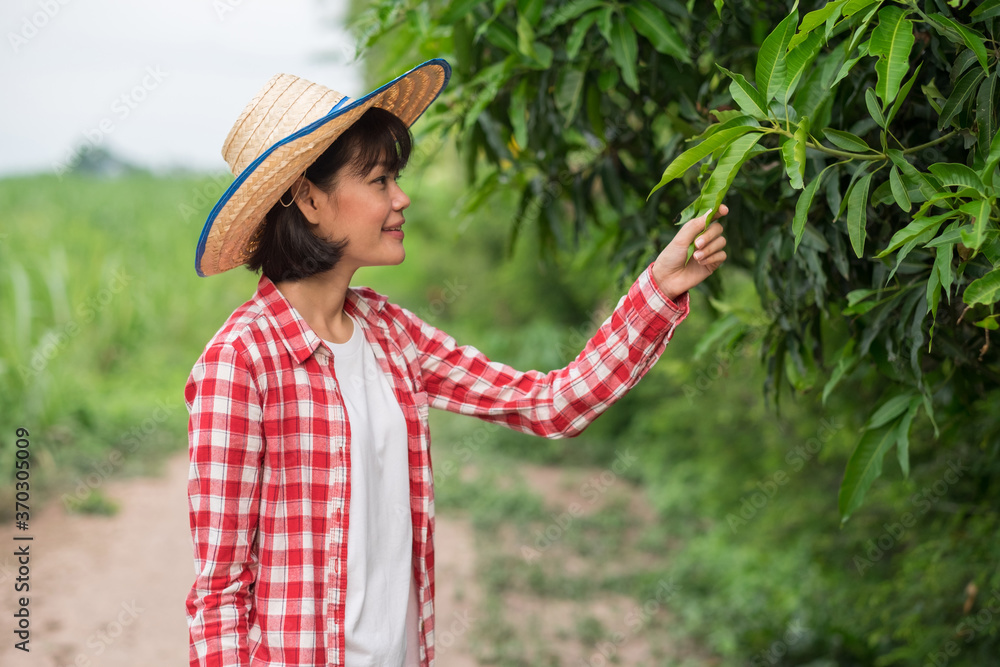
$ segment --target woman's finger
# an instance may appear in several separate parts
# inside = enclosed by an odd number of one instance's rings
[[[699,250],[695,252],[695,259],[700,261],[702,259],[711,257],[715,253],[721,251],[726,245],[726,239],[722,236],[715,237],[717,238],[712,239],[706,244],[701,246]]]
[[[700,234],[695,243],[697,248],[701,248],[705,246],[721,236],[723,232],[723,228],[721,224],[717,222],[713,222],[704,232]]]
[[[696,261],[702,266],[711,271],[713,271],[725,261],[727,257],[726,253],[723,251],[719,251],[710,256]]]

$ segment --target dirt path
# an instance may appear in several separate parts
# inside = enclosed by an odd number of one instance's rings
[[[39,667],[108,667],[182,665],[186,658],[187,634],[183,600],[193,580],[192,554],[188,534],[185,488],[186,455],[169,460],[163,477],[125,480],[109,483],[104,494],[119,503],[121,509],[114,517],[69,514],[55,501],[31,520],[30,604],[31,624],[30,654],[15,650],[8,639],[9,616],[5,614],[4,640],[0,648],[0,664]],[[5,610],[13,608],[14,592],[9,580],[15,569],[12,560],[3,562],[0,596]],[[10,527],[4,525],[1,539],[6,545],[13,544]]]
[[[4,620],[0,626],[0,664],[4,667],[175,667],[187,664],[187,630],[183,602],[194,578],[186,501],[187,457],[185,452],[168,460],[160,477],[119,480],[107,484],[101,492],[121,508],[114,516],[69,514],[55,501],[31,520],[32,542],[15,542],[12,525],[0,527],[0,538],[6,546],[0,552],[0,606]],[[528,664],[711,665],[719,663],[664,631],[671,625],[668,605],[649,599],[641,625],[629,622],[640,609],[635,599],[606,591],[578,601],[536,591],[523,577],[530,569],[522,556],[525,536],[506,524],[496,533],[478,531],[466,516],[446,511],[438,513],[436,535],[438,666],[443,667],[474,667],[480,664]],[[583,582],[620,571],[641,571],[647,564],[634,559],[649,559],[629,540],[609,563],[606,554],[583,555],[561,538],[537,560],[535,573],[558,577],[568,574]],[[580,500],[581,484],[600,478],[601,471],[573,470],[518,464],[516,472],[556,515]],[[10,545],[30,544],[30,654],[13,648],[11,612],[18,607],[13,585],[18,568]],[[635,524],[628,534],[657,521],[641,492],[621,482],[579,516],[585,517],[618,498]],[[497,587],[498,578],[512,583]]]
[[[69,514],[55,501],[30,521],[32,542],[13,542],[13,530],[6,524],[0,532],[4,546],[0,560],[0,607],[3,613],[0,665],[7,667],[176,667],[187,664],[187,629],[183,602],[194,578],[186,499],[187,456],[183,453],[168,460],[162,477],[130,479],[109,483],[103,492],[122,508],[113,517]],[[438,519],[437,531],[439,644],[445,631],[448,645],[440,650],[442,667],[468,667],[476,664],[467,649],[468,633],[448,631],[461,628],[475,601],[469,593],[474,561],[472,533],[466,521]],[[11,544],[30,544],[30,653],[13,649],[11,612],[17,609],[14,581],[18,571]]]

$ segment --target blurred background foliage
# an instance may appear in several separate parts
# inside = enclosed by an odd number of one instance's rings
[[[727,201],[731,259],[723,278],[705,285],[713,321],[695,348],[695,359],[757,355],[763,363],[762,391],[776,410],[763,418],[797,423],[786,396],[809,415],[802,427],[818,434],[818,415],[834,415],[844,425],[822,450],[842,465],[827,490],[846,526],[837,534],[830,523],[809,542],[833,549],[855,529],[890,546],[897,558],[885,557],[874,541],[870,559],[854,560],[855,574],[884,578],[881,591],[851,587],[846,606],[868,624],[866,631],[837,633],[854,625],[827,617],[829,656],[864,646],[880,664],[934,659],[949,640],[962,642],[961,658],[944,652],[947,662],[997,654],[997,620],[977,593],[1000,584],[995,526],[1000,458],[1000,356],[991,342],[1000,273],[996,199],[1000,138],[997,129],[997,2],[852,0],[796,2],[640,0],[636,2],[513,0],[379,3],[357,13],[355,24],[373,80],[385,80],[398,62],[442,56],[455,63],[455,77],[427,124],[458,145],[470,187],[463,211],[494,205],[493,192],[517,193],[516,211],[507,226],[507,248],[530,234],[544,260],[558,267],[600,248],[624,285],[650,261],[675,232],[671,224]],[[894,578],[934,568],[946,553],[958,568],[919,591]],[[648,405],[618,430],[667,428],[676,418],[650,419],[664,408]],[[978,609],[992,622],[975,634],[960,622]],[[891,484],[879,486],[884,456],[893,449],[899,466],[885,472]],[[919,524],[897,531],[893,519],[909,513],[920,515]],[[760,474],[776,468],[788,450],[779,446]],[[941,533],[922,534],[924,522],[939,515]],[[650,481],[663,482],[675,469],[664,465]],[[730,453],[716,460],[751,467]],[[649,383],[630,397],[636,406]],[[690,499],[690,483],[677,494]]]
[[[472,419],[432,413],[439,508],[444,512],[471,509],[488,540],[501,520],[547,521],[538,503],[450,473],[471,463],[501,480],[521,481],[520,462],[607,467],[626,449],[639,459],[624,475],[642,488],[657,511],[657,524],[642,536],[647,564],[634,577],[577,583],[649,598],[649,582],[667,578],[680,586],[670,605],[678,634],[706,648],[708,665],[987,665],[1000,653],[1000,527],[998,523],[996,350],[977,358],[985,330],[957,320],[962,308],[957,290],[940,303],[934,347],[920,355],[920,371],[931,395],[939,436],[924,411],[912,419],[907,476],[892,464],[843,526],[837,492],[872,410],[900,390],[890,356],[898,313],[890,308],[845,316],[848,294],[886,278],[873,257],[909,219],[898,207],[877,205],[864,258],[851,256],[849,232],[817,198],[797,251],[792,227],[798,195],[780,158],[764,156],[743,164],[726,199],[731,259],[722,273],[692,296],[692,314],[645,380],[579,438],[555,442],[483,427]],[[419,148],[401,183],[414,200],[408,213],[407,260],[400,266],[365,270],[356,277],[463,341],[519,368],[556,369],[572,359],[624,290],[674,233],[674,225],[712,175],[711,162],[649,195],[668,164],[719,118],[711,110],[738,110],[718,63],[753,80],[759,47],[792,9],[791,2],[568,2],[355,2],[353,18],[370,84],[377,85],[425,58],[446,57],[456,69],[451,87],[416,128]],[[101,155],[60,178],[46,175],[0,180],[0,351],[0,467],[3,511],[12,505],[13,429],[26,425],[32,431],[33,485],[71,510],[110,511],[100,492],[108,476],[148,471],[164,456],[186,447],[185,378],[203,346],[232,310],[251,295],[257,278],[242,269],[201,281],[192,269],[194,248],[202,222],[231,177],[224,175],[146,174]],[[862,59],[838,90],[829,123],[878,144],[880,132],[863,118],[863,91],[877,80],[874,59]],[[951,95],[950,65],[969,47],[920,31],[921,84]],[[525,585],[552,597],[579,598],[579,590],[534,577],[525,562],[513,562],[488,575],[499,587]],[[967,163],[977,118],[965,105],[955,114],[965,131],[936,146],[936,161]],[[908,132],[931,132],[927,96],[914,94],[898,115]],[[919,8],[972,23],[973,3],[927,2]],[[926,281],[934,258],[918,248],[901,276]],[[531,664],[515,653],[485,653],[486,664]],[[839,352],[868,333],[870,348],[852,361]],[[985,270],[985,252],[970,256],[969,276]],[[852,179],[848,171],[836,180],[844,191],[823,196],[843,200]],[[988,37],[988,75],[995,80],[995,43]],[[823,401],[822,389],[839,367],[839,383]],[[809,152],[807,180],[823,165]],[[850,2],[862,9],[898,3]],[[802,14],[827,3],[801,5]],[[992,36],[992,24],[973,27]]]

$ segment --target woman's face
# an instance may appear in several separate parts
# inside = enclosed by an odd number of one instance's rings
[[[403,210],[409,206],[410,200],[397,183],[397,174],[380,165],[364,176],[357,176],[348,168],[338,175],[337,182],[329,194],[314,186],[310,188],[311,205],[315,208],[305,216],[317,225],[316,234],[333,241],[348,240],[341,263],[352,270],[365,266],[393,265],[401,263],[406,255],[403,246],[404,233],[400,228],[404,222]]]

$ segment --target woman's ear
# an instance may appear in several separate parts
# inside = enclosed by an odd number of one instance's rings
[[[319,223],[321,209],[326,200],[327,195],[303,175],[298,178],[290,188],[293,194],[294,201],[308,222],[315,224]]]

